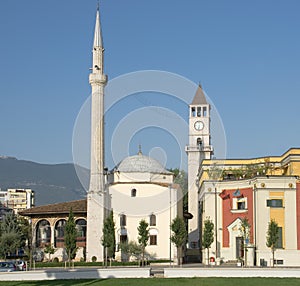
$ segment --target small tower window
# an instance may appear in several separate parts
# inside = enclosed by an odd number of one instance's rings
[[[207,107],[203,107],[203,116],[206,117],[207,115]]]
[[[191,115],[192,117],[196,117],[196,107],[191,107]]]
[[[137,190],[134,188],[131,190],[131,197],[136,197]]]
[[[201,138],[197,138],[197,146],[202,147],[202,139]]]
[[[150,226],[156,226],[156,216],[153,214],[151,214],[150,217]]]
[[[201,107],[197,107],[197,117],[201,117]]]
[[[122,214],[120,216],[120,226],[122,227],[126,226],[126,215]]]

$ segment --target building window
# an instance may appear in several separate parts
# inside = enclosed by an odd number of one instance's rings
[[[279,237],[278,241],[276,245],[276,248],[283,248],[283,244],[282,233],[282,227],[278,227],[278,237]]]
[[[87,224],[85,219],[79,219],[77,220],[76,221],[77,237],[76,239],[77,243],[77,247],[82,247],[86,246],[86,224]]]
[[[128,239],[127,235],[120,235],[120,244],[124,244],[128,242]]]
[[[197,117],[201,117],[201,107],[197,107]]]
[[[151,235],[149,236],[150,240],[150,245],[157,245],[157,235]]]
[[[150,226],[156,226],[156,216],[153,214],[151,214],[150,217]]]
[[[246,209],[245,202],[246,201],[238,201],[237,204],[237,208],[238,210],[242,210]]]
[[[134,188],[131,190],[131,197],[136,197],[137,190]]]
[[[126,226],[126,215],[122,214],[121,216],[120,214],[120,226],[122,227]]]
[[[274,259],[274,264],[277,265],[283,265],[284,263],[284,261],[282,259],[278,260]]]
[[[207,107],[203,107],[203,116],[206,117],[207,115]]]
[[[36,228],[36,247],[40,247],[42,248],[51,243],[51,229],[50,224],[47,220],[43,219],[44,220],[39,221]]]
[[[267,200],[267,207],[271,207],[276,208],[283,207],[283,200],[281,199],[271,199]]]
[[[201,149],[203,142],[202,144],[202,139],[201,138],[197,138],[197,147],[198,145]]]
[[[57,221],[55,225],[55,232],[54,243],[54,247],[62,247],[64,246],[64,242],[65,230],[66,220],[62,219],[58,221]]]
[[[192,117],[196,117],[196,108],[195,107],[191,107],[191,115]]]
[[[230,211],[235,212],[246,212],[247,210],[247,198],[243,197],[244,198],[233,198],[232,203],[232,210]]]

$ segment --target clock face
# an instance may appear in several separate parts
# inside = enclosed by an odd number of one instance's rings
[[[194,124],[194,128],[198,131],[202,130],[204,127],[204,123],[201,121],[196,121]]]

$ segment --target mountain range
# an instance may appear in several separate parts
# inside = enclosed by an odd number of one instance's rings
[[[71,163],[57,164],[43,164],[22,160],[12,157],[0,156],[0,186],[1,190],[5,190],[8,188],[25,188],[35,190],[35,206],[82,199],[86,197],[86,192],[83,186],[88,186],[89,176],[89,170]],[[80,181],[76,174],[80,174]]]

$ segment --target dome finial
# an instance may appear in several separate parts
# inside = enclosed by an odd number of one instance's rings
[[[140,145],[139,143],[139,146],[138,155],[142,155],[141,143]]]

